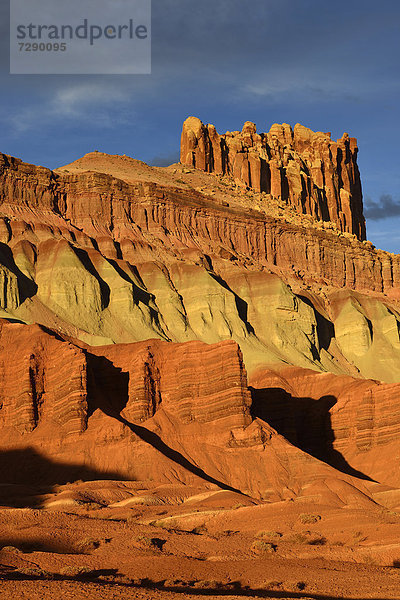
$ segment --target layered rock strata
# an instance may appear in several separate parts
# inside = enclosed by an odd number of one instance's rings
[[[357,290],[390,293],[394,288],[398,290],[400,279],[400,257],[372,249],[349,238],[341,238],[335,233],[277,220],[257,211],[219,205],[213,198],[194,190],[184,190],[152,183],[129,184],[111,176],[99,173],[67,174],[56,174],[46,169],[25,164],[2,154],[2,168],[0,172],[0,194],[2,215],[11,219],[11,223],[1,223],[3,241],[8,242],[12,235],[20,237],[34,224],[41,229],[42,238],[55,227],[60,235],[85,246],[93,247],[93,236],[99,249],[110,257],[132,260],[138,257],[149,259],[161,251],[171,256],[183,255],[187,248],[233,261],[281,270],[287,276],[299,276],[307,283],[328,284]]]
[[[238,182],[259,192],[264,192],[287,203],[301,213],[308,214],[318,220],[335,222],[340,231],[353,233],[362,241],[366,236],[360,176],[357,164],[357,141],[346,133],[334,143],[330,133],[314,132],[298,123],[293,129],[289,124],[274,124],[268,133],[257,134],[255,123],[246,122],[242,130],[219,135],[213,125],[204,125],[197,117],[190,117],[184,122],[181,140],[181,164],[224,175],[230,175]]]
[[[225,420],[227,427],[244,427],[250,423],[250,393],[247,388],[247,377],[240,350],[235,342],[229,341],[214,345],[191,342],[184,344],[171,344],[158,340],[104,347],[80,347],[47,332],[40,326],[9,323],[0,318],[0,371],[2,378],[2,390],[0,415],[2,427],[15,429],[22,435],[33,432],[37,428],[51,422],[58,423],[66,434],[77,434],[86,431],[89,416],[99,409],[115,418],[123,412],[125,420],[139,423],[153,417],[160,408],[171,412],[184,423],[195,421],[203,423]]]
[[[395,381],[400,377],[399,308],[400,257],[373,249],[369,243],[360,243],[351,236],[290,223],[241,206],[223,206],[214,198],[199,191],[135,179],[138,167],[130,162],[129,181],[98,172],[53,172],[2,155],[0,222],[0,305],[3,315],[29,323],[35,322],[93,345],[131,342],[155,338],[178,342],[199,340],[210,344],[233,338],[241,346],[248,371],[261,365],[281,362],[318,369]],[[94,167],[100,159],[108,170],[117,158],[94,154],[89,157]],[[157,179],[159,172],[146,166],[146,177]]]
[[[365,479],[369,478],[398,487],[400,483],[397,456],[400,427],[400,411],[398,400],[400,384],[386,384],[376,381],[335,375],[331,373],[316,373],[310,370],[289,367],[277,370],[261,370],[250,378],[253,399],[252,414],[265,420],[290,442],[305,451],[329,463],[341,471]]]
[[[280,499],[310,493],[310,481],[344,481],[348,486],[371,477],[397,486],[398,478],[388,459],[395,451],[399,419],[395,407],[400,377],[400,258],[374,249],[371,244],[357,240],[338,211],[337,227],[346,233],[316,227],[323,210],[304,203],[307,218],[294,220],[286,212],[281,219],[251,205],[253,201],[268,202],[274,194],[232,196],[232,205],[214,195],[215,175],[201,172],[202,189],[179,181],[173,169],[163,180],[158,170],[123,159],[94,153],[84,160],[93,167],[89,170],[73,165],[55,172],[0,155],[0,316],[4,318],[0,343],[0,426],[3,452],[24,451],[28,465],[30,447],[35,461],[41,453],[54,465],[71,462],[106,476],[165,482],[201,480],[206,486],[226,486],[269,499]],[[320,168],[332,174],[333,188],[322,197],[328,204],[342,188],[356,197],[355,143],[342,142],[351,152],[351,163],[341,164],[342,183],[330,162]],[[302,146],[299,135],[285,131],[295,148],[284,169],[287,180],[297,154],[309,169],[307,153],[321,151],[313,136]],[[283,375],[265,365],[285,365],[312,368]],[[199,171],[176,166],[180,175],[198,177]],[[362,377],[391,381],[392,386],[365,381]],[[332,463],[340,452],[348,465]],[[246,370],[251,374],[252,398],[247,386]],[[293,195],[284,200],[301,210]]]
[[[293,498],[307,492],[310,480],[348,489],[340,498],[368,492],[351,474],[342,473],[288,442],[255,413],[260,409],[249,390],[241,353],[237,345],[231,341],[210,345],[194,342],[175,344],[154,340],[132,344],[94,348],[63,339],[36,325],[23,325],[0,320],[0,358],[2,385],[0,408],[1,462],[3,468],[0,474],[2,483],[59,484],[76,479],[89,478],[141,480],[151,486],[179,482],[233,490],[270,500]],[[6,457],[13,461],[7,468]]]
[[[83,469],[117,473],[123,478],[135,479],[137,475],[148,479],[147,466],[155,459],[150,469],[154,477],[163,480],[199,478],[213,484],[217,469],[205,459],[202,466],[213,473],[204,479],[202,470],[188,459],[191,451],[190,434],[183,444],[175,441],[187,430],[202,429],[204,445],[212,447],[214,437],[219,433],[222,449],[238,429],[243,439],[245,429],[253,423],[250,414],[251,399],[241,353],[237,345],[232,340],[211,346],[202,343],[172,344],[158,340],[99,348],[80,347],[34,325],[10,323],[0,319],[0,367],[1,385],[0,412],[1,452],[30,448],[35,461],[39,453],[53,463],[58,461],[63,464],[81,462]],[[1,473],[2,480],[15,480],[16,473]],[[145,466],[138,464],[137,452],[145,457]],[[229,483],[229,472],[225,469],[222,480]],[[124,458],[119,462],[112,450]]]

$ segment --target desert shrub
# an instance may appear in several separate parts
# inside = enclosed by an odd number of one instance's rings
[[[199,580],[194,583],[194,587],[206,590],[212,590],[224,588],[222,583],[215,580]]]
[[[198,535],[206,534],[207,533],[207,529],[205,525],[203,524],[192,529],[190,533],[192,533]]]
[[[312,524],[317,522],[321,520],[321,516],[317,514],[305,513],[303,513],[299,515],[299,519],[301,523],[306,524]]]
[[[289,537],[287,541],[294,544],[307,544],[309,538],[305,535],[302,533],[296,533]]]
[[[89,511],[98,510],[104,508],[104,505],[96,502],[84,502],[80,505],[84,510]]]
[[[20,575],[25,576],[31,578],[47,578],[51,576],[48,572],[43,570],[39,568],[31,567],[23,567],[21,568],[16,569],[15,573],[17,573]]]
[[[132,510],[131,514],[128,515],[125,520],[127,526],[129,526],[137,524],[138,519],[143,516],[143,511]]]
[[[242,589],[242,585],[241,581],[229,581],[231,582],[227,582],[223,587],[226,589],[236,590],[240,590]]]
[[[134,540],[136,542],[142,546],[149,548],[153,547],[152,546],[151,537],[143,535],[139,535],[135,537]]]
[[[160,538],[154,537],[152,538],[151,539],[151,543],[152,547],[158,550],[162,551],[163,547],[166,542],[166,540]]]
[[[274,581],[268,581],[264,583],[261,587],[262,587],[267,590],[273,590],[282,589],[283,583],[282,581],[278,581],[272,580]]]
[[[312,537],[311,537],[308,542],[309,545],[318,546],[326,545],[327,541],[325,537],[323,536],[317,535]]]
[[[306,532],[302,533],[296,533],[291,536],[287,541],[294,544],[317,545],[325,545],[327,541],[324,537],[318,534],[310,535],[310,532]]]
[[[400,567],[400,560],[398,559],[394,559],[396,560],[393,560],[392,566],[395,568],[399,569]]]
[[[282,535],[280,532],[276,531],[270,531],[262,530],[258,532],[257,531],[256,537],[259,538],[264,538],[277,539],[282,537]]]
[[[140,535],[135,538],[135,541],[141,545],[143,547],[154,550],[162,550],[164,545],[166,542],[166,540],[154,537],[146,536],[144,535]]]
[[[180,579],[165,579],[163,585],[165,587],[183,587],[188,583]]]
[[[220,582],[215,580],[198,580],[192,583],[193,587],[202,589],[213,590],[225,590],[234,592],[242,589],[242,583],[239,581]]]
[[[95,575],[96,571],[86,566],[68,566],[62,567],[59,571],[60,575],[73,578],[80,577],[89,577]]]
[[[306,587],[306,583],[303,581],[299,581],[297,582],[287,583],[285,587],[289,590],[294,591],[301,591],[305,589]]]
[[[8,545],[7,546],[3,546],[0,550],[0,551],[17,552],[17,553],[20,552],[20,549],[14,546]]]
[[[260,553],[272,553],[276,551],[276,545],[259,539],[254,541],[251,548],[253,552]]]

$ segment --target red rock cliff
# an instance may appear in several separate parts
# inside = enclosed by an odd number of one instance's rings
[[[289,124],[274,124],[268,133],[257,134],[255,123],[246,122],[242,130],[219,135],[213,125],[204,125],[198,118],[190,117],[184,122],[181,141],[181,163],[208,172],[231,175],[239,182],[260,192],[265,192],[288,203],[300,213],[309,214],[318,220],[334,222],[341,231],[355,234],[360,240],[364,240],[366,235],[360,176],[357,164],[357,141],[346,133],[334,143],[329,133],[314,132],[298,123],[293,129]]]

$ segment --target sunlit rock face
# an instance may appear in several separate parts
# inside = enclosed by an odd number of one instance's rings
[[[273,197],[282,199],[301,213],[308,214],[319,220],[335,222],[340,231],[353,233],[361,240],[365,239],[365,222],[363,210],[360,175],[357,165],[357,141],[346,133],[334,143],[329,133],[314,132],[298,123],[293,129],[289,124],[273,124],[268,133],[258,134],[254,123],[246,122],[241,130],[219,135],[213,125],[204,125],[197,117],[190,117],[184,122],[181,140],[181,163],[212,173],[231,175],[236,181],[259,192],[265,192]]]
[[[283,499],[304,493],[312,478],[335,478],[352,483],[355,470],[397,486],[396,473],[380,460],[395,451],[399,417],[395,408],[400,378],[400,257],[375,249],[365,238],[355,141],[345,136],[335,144],[326,133],[314,133],[300,126],[274,125],[269,133],[257,135],[254,125],[247,122],[242,131],[219,136],[213,127],[192,118],[185,122],[182,140],[182,164],[155,169],[133,159],[94,152],[54,172],[0,154],[0,383],[0,425],[3,450],[32,448],[50,460],[82,464],[98,472],[114,472],[125,478],[220,484],[267,499]],[[354,470],[344,473],[333,460],[335,451],[342,453]]]

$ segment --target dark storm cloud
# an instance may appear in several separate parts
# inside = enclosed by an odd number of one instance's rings
[[[333,4],[312,0],[246,0],[201,0],[153,0],[152,40],[155,66],[173,71],[178,65],[181,73],[183,66],[188,66],[195,76],[207,74],[210,80],[223,80],[230,76],[240,79],[256,76],[259,83],[264,80],[265,74],[287,67],[301,69],[303,78],[305,65],[311,78],[315,69],[326,69],[336,62],[338,79],[342,80],[344,72],[364,63],[364,45],[372,42],[382,29],[390,29],[393,19],[390,11],[377,10],[376,3],[371,0],[358,1],[351,3],[340,0]],[[394,56],[388,55],[386,60],[395,62]],[[345,20],[341,8],[345,9],[346,16]],[[387,8],[395,4],[390,0]],[[224,72],[220,68],[224,66],[228,69]]]
[[[180,158],[180,153],[177,151],[161,156],[156,156],[150,161],[150,165],[153,166],[162,167],[166,167],[172,164],[179,162]]]
[[[314,0],[246,0],[201,0],[152,0],[152,43],[153,65],[151,77],[101,77],[109,85],[129,91],[135,104],[154,98],[160,98],[158,89],[163,88],[163,101],[171,103],[174,98],[187,103],[194,98],[204,99],[203,105],[211,98],[224,94],[229,102],[258,102],[265,98],[279,101],[294,92],[298,95],[297,101],[324,100],[344,100],[354,94],[354,87],[362,95],[366,93],[362,70],[365,40],[373,41],[373,33],[388,25],[385,11],[371,13],[367,8],[373,4],[370,0],[363,0],[361,13],[358,1],[353,4],[339,0],[346,8],[346,20],[342,18],[338,3],[333,6]],[[38,101],[44,114],[46,109],[40,96],[54,92],[58,88],[81,83],[83,78],[71,76],[39,77],[9,77],[0,86],[6,85],[11,92],[20,94],[23,88],[29,89],[30,104]],[[8,62],[8,35],[0,37],[2,66]],[[8,29],[8,8],[1,3],[1,24]],[[385,57],[386,66],[391,57],[398,56],[395,51]],[[379,78],[375,77],[373,89],[379,89]],[[354,72],[359,73],[359,80],[354,84]],[[355,44],[359,49],[358,53],[351,50]],[[359,26],[354,30],[354,21]],[[369,60],[370,68],[375,63]]]
[[[391,217],[395,217],[400,216],[400,202],[394,200],[392,196],[388,194],[384,194],[380,196],[379,201],[375,201],[368,197],[365,203],[364,212],[367,219],[375,221],[385,219]]]

